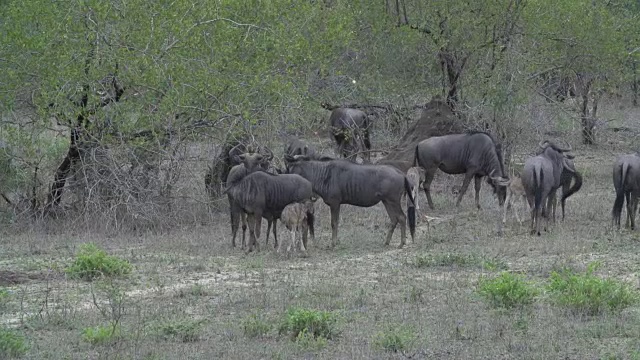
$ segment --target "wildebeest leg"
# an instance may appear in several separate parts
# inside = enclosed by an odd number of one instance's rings
[[[456,206],[457,208],[462,200],[462,199],[467,190],[471,180],[474,175],[474,173],[470,171],[469,171],[465,174],[465,178],[462,185],[458,198],[456,202]]]
[[[306,221],[306,227],[307,227],[311,237],[312,242],[315,243],[315,239],[314,222],[315,216],[312,212],[307,212]],[[304,246],[307,246],[306,242]]]
[[[402,248],[406,243],[406,217],[403,212],[399,202],[397,203],[389,203],[383,201],[383,203],[390,219],[390,223],[388,227],[388,232],[386,237],[385,246],[389,245],[396,227],[399,222],[401,231],[401,240],[399,248]]]
[[[331,223],[332,233],[331,248],[334,248],[338,241],[337,239],[339,222],[340,214],[340,206],[339,204],[337,205],[332,205],[330,206],[331,216]]]
[[[631,224],[631,229],[634,230],[635,228],[635,223],[636,213],[638,209],[638,200],[639,200],[638,196],[639,194],[635,192],[632,192],[631,195],[632,208],[630,220]]]
[[[507,189],[507,193],[504,205],[503,206],[503,219],[502,221],[504,225],[506,222],[507,213],[509,208],[515,208],[515,206],[511,206],[512,198],[512,193],[510,189],[508,187]]]
[[[287,253],[290,253],[292,245],[293,245],[295,251],[296,235],[296,226],[292,226],[291,233],[291,239],[287,249]]]
[[[630,221],[632,212],[631,211],[631,193],[629,192],[625,192],[625,196],[627,205],[626,204],[627,210],[627,214],[626,219],[625,228],[629,228],[630,226]]]
[[[475,176],[475,187],[475,197],[476,205],[478,209],[482,209],[481,208],[479,200],[479,192],[480,194],[482,176],[476,175]]]
[[[423,183],[423,189],[428,202],[429,207],[433,210],[434,210],[434,205],[431,197],[430,190],[430,186],[435,176],[436,170],[437,172],[437,167],[435,167],[435,168],[427,170],[425,168],[425,179]]]
[[[241,209],[237,209],[239,208],[232,202],[230,208],[230,217],[232,233],[232,247],[235,249],[236,245],[235,241],[239,227],[240,221]]]
[[[255,214],[248,214],[247,219],[249,230],[249,243],[247,248],[247,252],[249,252],[253,251],[253,248],[256,243],[257,245],[255,229],[256,229],[256,223],[257,223]]]
[[[300,231],[302,236],[300,250],[301,248],[301,251],[306,253],[307,244],[308,226],[306,222],[302,222],[300,226],[301,227]]]
[[[242,223],[242,247],[240,248],[244,249],[246,245],[246,240],[247,220],[247,214],[242,211],[240,216]]]

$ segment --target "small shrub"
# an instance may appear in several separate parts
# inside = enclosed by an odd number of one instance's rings
[[[132,267],[128,261],[109,255],[103,250],[99,248],[93,243],[82,244],[77,254],[73,264],[66,269],[66,273],[73,278],[79,278],[87,280],[91,280],[103,276],[123,276],[131,273]]]
[[[413,330],[406,327],[400,326],[398,327],[390,328],[376,335],[373,341],[374,345],[378,348],[388,352],[402,352],[408,349],[416,339],[416,337]]]
[[[481,296],[488,300],[493,307],[512,308],[527,305],[533,302],[534,298],[538,295],[539,291],[529,283],[520,275],[513,274],[505,271],[500,275],[492,279],[488,279],[484,278],[480,279],[478,291]]]
[[[422,301],[422,296],[424,292],[424,289],[417,287],[414,285],[412,285],[409,291],[409,294],[406,296],[405,301],[412,303],[418,303]]]
[[[198,320],[186,320],[175,322],[167,322],[159,326],[159,331],[162,336],[166,338],[173,338],[171,337],[180,338],[184,342],[193,342],[198,341],[200,337],[199,333],[201,330],[202,325],[206,322],[206,319],[202,319]]]
[[[593,263],[588,266],[587,272],[581,274],[571,270],[564,270],[559,272],[553,271],[550,276],[550,283],[547,287],[554,301],[558,304],[577,312],[589,315],[596,315],[608,311],[617,312],[638,302],[638,296],[637,292],[631,289],[629,285],[625,284],[613,279],[603,279],[596,276],[593,273],[596,268],[596,263]]]
[[[28,351],[29,347],[26,342],[25,337],[11,330],[1,327],[0,328],[0,358],[15,358],[23,356]]]
[[[245,336],[252,338],[261,337],[267,334],[271,329],[271,325],[255,314],[252,314],[244,321],[243,326]]]
[[[303,331],[298,334],[295,340],[296,344],[301,348],[308,351],[310,350],[315,351],[321,350],[326,347],[327,343],[327,339],[321,336],[314,337],[313,335],[309,333],[306,327]]]
[[[105,326],[99,325],[100,326],[85,328],[82,332],[82,336],[83,340],[92,344],[93,345],[102,345],[112,343],[116,341],[121,335],[120,326],[111,324]]]
[[[297,308],[291,308],[288,312],[280,326],[279,331],[280,334],[288,332],[295,341],[301,332],[306,331],[308,335],[315,338],[322,337],[326,339],[332,339],[336,334],[335,327],[336,319],[335,315],[330,312]]]
[[[9,290],[2,288],[0,288],[0,310],[6,310],[8,302],[9,302],[10,293]]]

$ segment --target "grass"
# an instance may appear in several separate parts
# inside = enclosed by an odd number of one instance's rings
[[[268,334],[272,327],[271,324],[266,321],[260,316],[256,314],[253,314],[244,320],[243,325],[244,335],[250,338],[262,337]]]
[[[106,325],[99,325],[94,327],[90,327],[83,329],[82,334],[82,339],[87,342],[93,345],[105,345],[110,344],[118,340],[121,336],[121,329],[119,325],[115,324],[110,324]]]
[[[394,353],[407,351],[412,347],[416,337],[414,330],[405,326],[395,326],[387,329],[376,334],[373,340],[374,346],[387,352],[392,352]]]
[[[504,262],[498,259],[487,259],[483,257],[475,255],[472,255],[449,253],[443,254],[429,254],[417,255],[412,263],[412,265],[418,268],[435,267],[449,267],[472,268],[481,268],[487,270],[506,270],[508,267]]]
[[[640,298],[638,292],[632,289],[629,285],[613,279],[603,279],[593,275],[598,265],[597,263],[591,263],[585,273],[578,273],[569,269],[558,272],[551,272],[550,281],[547,288],[552,297],[553,301],[560,306],[567,308],[575,312],[587,315],[598,315],[608,312],[618,312],[636,304]]]
[[[478,292],[483,298],[487,300],[492,307],[501,308],[509,308],[522,307],[531,304],[540,291],[529,282],[521,275],[511,273],[504,271],[499,276],[492,278],[481,278],[478,287]]]
[[[279,330],[279,334],[288,333],[293,340],[299,339],[301,337],[309,336],[316,338],[332,339],[336,336],[337,332],[335,327],[337,318],[334,314],[330,312],[311,309],[299,308],[290,308],[287,312],[282,321]]]
[[[156,326],[156,333],[165,339],[175,338],[185,343],[199,341],[203,325],[208,321],[205,319],[196,320],[188,319],[184,319],[185,320],[167,321]]]
[[[29,346],[24,336],[15,331],[1,327],[0,328],[0,358],[16,358],[21,357],[26,354],[29,349]]]
[[[66,269],[66,273],[71,277],[80,279],[91,280],[104,276],[108,277],[113,276],[124,276],[130,274],[132,270],[132,266],[128,261],[109,255],[93,243],[87,243],[81,245],[72,264]]]

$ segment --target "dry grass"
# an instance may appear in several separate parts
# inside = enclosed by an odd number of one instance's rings
[[[541,292],[529,307],[510,310],[494,309],[475,292],[481,275],[495,276],[504,268],[525,275],[533,283],[546,283],[552,271],[568,267],[582,272],[594,259],[602,263],[595,275],[623,280],[637,290],[640,256],[636,248],[640,232],[612,231],[609,218],[613,197],[610,175],[611,153],[577,148],[575,162],[586,178],[582,190],[569,200],[567,218],[539,237],[529,237],[527,225],[521,226],[510,217],[504,236],[497,236],[496,227],[501,218],[495,199],[484,183],[480,201],[485,211],[475,211],[471,188],[459,210],[455,210],[450,180],[459,185],[461,178],[438,174],[434,185],[436,210],[426,212],[442,221],[432,223],[429,232],[424,222],[419,221],[416,242],[398,251],[399,235],[397,231],[390,248],[383,245],[387,216],[382,205],[367,209],[344,206],[339,236],[341,241],[335,250],[326,250],[330,240],[329,209],[319,202],[317,208],[317,244],[311,244],[308,258],[280,256],[262,244],[259,254],[244,255],[239,249],[231,249],[227,212],[220,212],[210,220],[203,212],[193,226],[153,232],[108,235],[89,232],[75,233],[47,226],[0,237],[0,267],[8,279],[0,284],[9,293],[0,298],[0,323],[25,335],[30,346],[24,358],[36,359],[97,358],[172,359],[221,358],[230,359],[267,358],[378,359],[411,357],[447,359],[550,358],[587,359],[640,357],[640,308],[634,306],[614,314],[587,317],[564,311]],[[65,278],[64,268],[69,265],[80,243],[93,242],[134,265],[130,278],[89,283]],[[289,309],[298,307],[326,311],[336,315],[336,336],[331,339],[294,341],[286,334],[278,335],[278,325]],[[102,342],[83,341],[83,330],[117,324],[118,334]],[[437,259],[425,266],[415,266],[416,255]],[[498,267],[484,266],[485,262],[500,263]],[[280,237],[288,236],[281,225]]]

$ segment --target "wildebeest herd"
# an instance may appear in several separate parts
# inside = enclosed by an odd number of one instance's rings
[[[534,156],[527,158],[521,173],[510,176],[505,173],[502,147],[490,133],[478,131],[426,138],[418,143],[414,151],[413,167],[395,166],[391,160],[380,164],[370,164],[370,123],[365,113],[359,110],[344,108],[329,108],[332,112],[330,117],[331,137],[336,143],[338,155],[345,159],[336,159],[320,154],[299,139],[290,139],[284,147],[284,168],[277,168],[271,164],[273,153],[265,147],[238,145],[229,150],[228,156],[233,166],[227,173],[224,184],[230,207],[232,238],[232,246],[236,247],[236,236],[242,221],[242,248],[248,251],[258,250],[262,217],[268,221],[266,245],[273,227],[274,245],[280,253],[281,246],[277,237],[277,221],[281,220],[291,232],[292,236],[288,249],[299,247],[304,253],[308,247],[307,232],[314,241],[314,204],[318,198],[329,206],[331,215],[331,248],[337,244],[341,205],[346,204],[361,207],[372,207],[382,201],[390,220],[384,245],[389,245],[395,229],[399,224],[401,233],[400,249],[406,244],[406,226],[408,222],[412,242],[415,236],[418,189],[422,185],[430,210],[434,208],[430,187],[438,168],[447,174],[465,174],[456,203],[457,208],[473,178],[476,208],[480,209],[479,193],[482,179],[486,177],[496,196],[502,212],[502,222],[505,223],[508,209],[513,207],[517,221],[521,222],[516,209],[518,197],[522,197],[531,214],[531,234],[541,235],[541,228],[548,229],[550,217],[554,223],[558,191],[561,187],[562,220],[565,216],[565,201],[582,187],[583,177],[575,168],[570,146],[565,148],[547,140],[540,142]],[[620,217],[625,198],[627,202],[627,227],[635,228],[635,215],[640,195],[640,154],[620,155],[613,168],[613,178],[616,196],[612,213],[614,226],[620,227]],[[356,163],[357,154],[362,156],[363,164]],[[406,216],[402,204],[402,198],[406,198]],[[301,241],[296,241],[296,232],[300,233]],[[249,230],[249,239],[246,243],[247,226]]]

